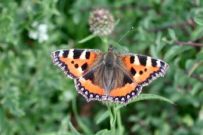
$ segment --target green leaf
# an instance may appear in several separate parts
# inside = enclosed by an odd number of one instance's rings
[[[130,102],[130,103],[135,102],[141,101],[144,100],[158,100],[166,102],[172,104],[174,104],[174,102],[169,99],[165,98],[165,97],[153,94],[140,94],[139,96]]]
[[[101,124],[99,123],[103,122],[107,117],[108,119],[109,113],[108,111],[104,111],[106,112],[99,113],[96,118],[96,124]]]
[[[38,135],[56,135],[56,133],[54,132],[50,132],[48,133],[42,133]]]
[[[104,129],[99,131],[95,134],[98,135],[113,135],[114,132],[110,130]]]
[[[0,133],[3,133],[6,127],[7,127],[5,121],[5,115],[2,107],[0,107]]]
[[[173,41],[177,41],[176,35],[174,30],[173,29],[169,29],[168,31],[170,36],[172,40]]]
[[[174,46],[171,48],[170,49],[165,55],[165,58],[163,58],[167,61],[168,61],[172,60],[175,56],[180,56],[180,54],[187,51],[191,49],[191,47],[189,46]]]
[[[74,135],[81,135],[75,128],[70,121],[69,124],[71,130]]]
[[[86,134],[92,134],[92,130],[91,132],[90,128],[87,128],[89,127],[85,124],[83,122],[77,111],[77,109],[76,100],[73,100],[72,102],[72,106],[73,112],[76,118],[77,122],[80,127],[84,132]]]
[[[166,102],[172,104],[174,104],[174,102],[169,99],[166,98],[158,95],[152,94],[141,94],[133,100],[128,103],[129,104],[134,103],[139,101],[148,100],[158,100]],[[121,105],[116,108],[119,109],[126,106],[127,105]]]
[[[198,12],[197,13],[195,17],[194,16],[194,20],[197,24],[202,26],[203,24],[203,9]]]
[[[95,34],[91,34],[93,35],[90,35],[79,41],[77,42],[80,44],[84,43],[94,38],[95,37],[97,36]]]
[[[152,94],[141,94],[133,100],[128,103],[129,104],[124,104],[124,105],[122,104],[117,106],[116,108],[117,110],[122,108],[125,107],[126,107],[126,105],[140,101],[147,100],[158,100],[166,102],[172,104],[174,104],[174,102],[169,99],[166,98],[158,95]],[[99,124],[109,117],[109,112],[107,111],[105,112],[104,112],[96,122],[98,124]]]

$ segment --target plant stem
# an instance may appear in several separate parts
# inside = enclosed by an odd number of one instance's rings
[[[97,36],[94,34],[92,34],[83,39],[77,42],[80,44],[84,43],[93,38]]]
[[[113,133],[113,135],[116,135],[116,124],[115,126],[116,122],[116,117],[115,112],[115,108],[109,105],[107,105],[110,117],[110,129]]]
[[[101,39],[103,43],[102,47],[104,51],[107,51],[109,47],[109,41],[107,37],[101,37]]]
[[[84,132],[86,134],[92,134],[91,130],[83,123],[78,114],[76,106],[78,105],[76,105],[76,101],[75,98],[72,102],[72,106],[73,112],[79,126]]]
[[[113,133],[113,135],[123,135],[124,129],[122,124],[120,110],[117,108],[119,107],[107,105],[110,117],[110,129]]]
[[[120,111],[119,109],[115,109],[116,111],[117,116],[116,114],[117,118],[117,119],[118,133],[119,135],[123,135],[124,131],[124,129],[122,123]]]

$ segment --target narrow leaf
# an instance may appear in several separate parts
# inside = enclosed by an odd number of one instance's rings
[[[152,94],[141,94],[133,100],[128,103],[128,104],[140,101],[145,100],[158,100],[166,102],[172,104],[174,104],[174,102],[169,99],[166,98],[158,95]],[[127,105],[121,105],[116,108],[119,109]]]
[[[200,10],[196,15],[194,18],[194,20],[197,24],[202,26],[203,24],[203,10]]]
[[[174,102],[169,99],[165,98],[165,97],[153,94],[140,94],[140,95],[130,102],[127,104],[129,104],[140,101],[145,100],[158,100],[166,102],[172,104],[174,104]],[[107,111],[105,112],[100,116],[102,118],[99,118],[96,122],[96,124],[99,124],[109,117],[109,112]],[[119,104],[116,108],[117,110],[122,108],[126,106],[126,104],[123,105],[122,103],[120,106]]]
[[[97,36],[93,34],[91,35],[90,35],[83,39],[77,42],[80,44],[84,43],[90,40],[95,37]]]
[[[69,124],[71,130],[74,135],[81,135],[75,128],[70,121]]]
[[[98,135],[112,135],[113,133],[113,131],[105,129],[99,131],[95,134]]]
[[[96,120],[96,124],[100,124],[102,122],[107,118],[108,118],[109,114],[109,113],[110,112],[106,111],[101,114],[99,114]]]

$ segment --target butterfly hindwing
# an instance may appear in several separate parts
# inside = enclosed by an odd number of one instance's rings
[[[141,92],[142,86],[134,82],[131,77],[126,74],[121,70],[119,68],[115,68],[114,70],[109,72],[107,68],[106,70],[103,66],[100,66],[90,71],[83,76],[75,80],[76,89],[77,89],[79,93],[83,95],[88,101],[95,100],[109,101],[121,103],[126,103],[131,99],[136,96]],[[113,73],[112,74],[112,75],[109,74]]]
[[[52,57],[54,64],[58,65],[67,75],[69,77],[74,79],[80,77],[95,63],[97,59],[100,54],[100,51],[96,50],[86,49],[72,49],[68,50],[59,50],[52,53]]]
[[[90,80],[88,78],[88,80],[82,77],[75,80],[75,82],[76,88],[79,93],[85,97],[87,101],[96,100],[105,101],[109,101],[121,103],[126,103],[134,97],[138,95],[141,91],[142,87],[139,85],[135,83],[127,83],[123,86],[116,88],[112,89],[108,94],[107,91],[96,84],[95,84]]]
[[[133,82],[134,83],[126,83],[124,86],[113,89],[111,91],[109,95],[112,99],[113,101],[121,103],[126,103],[130,101],[133,97],[138,96],[141,91],[142,87],[142,86],[137,84]]]
[[[132,76],[135,82],[139,84],[144,86],[149,84],[153,80],[161,76],[165,76],[164,75],[168,67],[168,64],[161,60],[157,59],[148,56],[142,55],[132,54],[129,54],[121,56],[121,59],[126,69]]]
[[[77,79],[75,79],[75,85],[78,92],[79,93],[85,97],[87,101],[96,100],[100,100],[104,99],[105,95],[105,90],[99,86],[93,83],[91,79],[88,79],[81,77]]]

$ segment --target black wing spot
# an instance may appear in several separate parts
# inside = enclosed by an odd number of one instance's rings
[[[74,64],[74,61],[71,61],[72,64]]]
[[[83,71],[87,69],[88,66],[86,62],[85,65],[84,63],[81,67]]]
[[[57,51],[53,54],[58,57],[60,52],[61,51]]]
[[[80,66],[77,64],[74,65],[76,69],[77,68]]]
[[[136,70],[134,68],[130,68],[132,69],[130,70],[132,75],[134,76],[136,74]]]
[[[93,83],[94,77],[94,76],[93,72],[90,72],[86,74],[82,77],[87,80],[91,80]]]
[[[147,68],[145,68],[144,70],[146,73],[147,69]]]
[[[85,56],[87,60],[88,59],[90,58],[90,52],[86,52]]]
[[[66,58],[68,57],[69,51],[67,50],[63,52],[63,57]]]
[[[138,55],[138,58],[141,65],[146,66],[147,57],[146,56]]]
[[[140,71],[139,74],[142,75],[143,73],[143,71]]]
[[[153,68],[154,67],[158,66],[157,65],[157,60],[152,58],[151,60]]]
[[[80,58],[81,54],[82,54],[83,50],[73,50],[73,58],[76,59]]]
[[[160,61],[162,67],[163,66],[166,64],[162,61]]]
[[[123,82],[123,86],[128,83],[130,84],[133,83],[133,82],[129,76],[125,75],[124,74]]]
[[[130,62],[131,64],[135,62],[134,61],[135,57],[133,56],[130,57]]]

